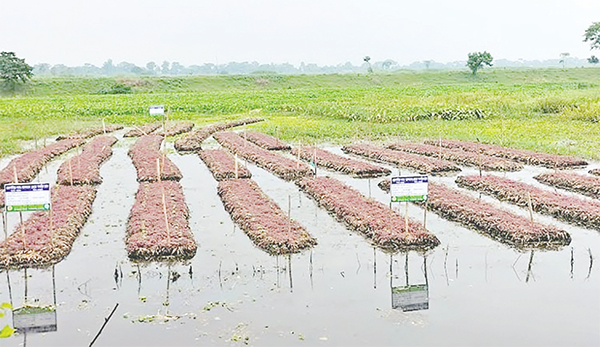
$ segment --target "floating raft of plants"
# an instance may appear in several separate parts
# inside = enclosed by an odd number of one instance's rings
[[[232,132],[218,132],[212,136],[224,147],[228,149],[232,152],[254,163],[286,180],[295,180],[305,176],[314,174],[308,165],[293,159],[290,159],[276,153],[271,152],[243,139],[240,135]]]
[[[56,140],[70,139],[75,138],[86,139],[100,134],[113,132],[124,128],[122,125],[106,125],[108,126],[97,128],[93,128],[87,129],[68,135],[62,135],[58,136]]]
[[[296,155],[305,160],[316,163],[316,165],[355,176],[361,178],[386,176],[391,173],[391,170],[377,165],[341,156],[327,151],[314,146],[299,146],[292,149],[292,154]]]
[[[174,145],[175,149],[179,151],[196,151],[201,149],[201,143],[214,133],[238,126],[259,122],[265,120],[258,118],[252,118],[220,124],[209,125],[196,130],[176,141]]]
[[[180,134],[190,132],[193,128],[195,123],[191,122],[178,122],[176,123],[167,123],[166,126],[166,134],[164,130],[159,133],[160,135],[173,136]]]
[[[41,267],[57,263],[69,254],[73,243],[91,212],[92,204],[95,198],[96,192],[94,188],[88,185],[76,186],[66,186],[56,185],[52,193],[52,212],[38,211],[25,221],[17,226],[14,232],[0,244],[0,268],[31,267]]]
[[[46,163],[54,157],[82,144],[83,139],[79,138],[74,138],[57,141],[42,148],[25,153],[11,160],[5,168],[0,171],[0,188],[3,188],[6,183],[15,183],[15,170],[18,183],[25,183],[30,181],[37,175],[44,165]]]
[[[102,163],[112,155],[112,145],[118,140],[113,136],[100,136],[95,138],[83,147],[82,153],[65,161],[59,168],[57,182],[64,185],[100,184],[102,181],[99,170]]]
[[[460,148],[466,151],[476,152],[492,156],[501,157],[531,165],[543,166],[549,168],[565,168],[582,167],[589,164],[582,159],[576,157],[548,154],[525,150],[503,147],[496,145],[456,140],[432,140],[425,143],[449,148]]]
[[[214,150],[201,150],[197,152],[199,156],[207,166],[217,181],[228,179],[243,178],[250,178],[252,173],[244,166],[236,165],[235,157],[223,150],[216,149]],[[235,176],[237,171],[237,177]]]
[[[141,137],[129,150],[129,154],[137,171],[137,180],[140,182],[148,181],[148,182],[160,180],[174,180],[179,181],[182,177],[180,170],[177,167],[165,154],[160,152],[160,147],[164,138],[160,135],[146,135]],[[161,175],[158,177],[157,161],[159,162]]]
[[[438,184],[430,182],[427,206],[445,218],[479,230],[495,239],[516,247],[539,247],[548,248],[567,245],[572,241],[570,235],[565,231],[552,226],[534,222],[526,218],[498,208],[457,190]],[[389,191],[390,185],[390,179],[379,182],[381,190]]]
[[[128,255],[131,259],[140,260],[150,260],[176,258],[181,259],[189,259],[195,255],[197,247],[190,229],[188,221],[189,217],[188,209],[184,199],[182,188],[178,181],[158,181],[156,182],[144,182],[140,183],[128,221],[127,226],[126,244]]]
[[[270,199],[265,195],[255,182],[249,179],[222,180],[218,184],[218,193],[222,200],[225,208],[230,214],[232,218],[252,240],[257,246],[271,254],[285,254],[298,252],[316,245],[316,240],[297,222],[292,220]]]
[[[575,197],[546,190],[527,184],[496,176],[488,175],[482,176],[461,176],[456,179],[456,183],[460,186],[480,191],[493,196],[501,200],[507,201],[526,208],[530,203],[533,210],[540,213],[549,215],[573,224],[600,229],[600,202],[583,200]]]
[[[124,137],[140,137],[146,135],[148,135],[152,133],[161,127],[161,123],[150,123],[145,125],[144,125],[130,130],[124,134]]]
[[[458,148],[449,148],[411,142],[402,142],[388,145],[387,147],[394,150],[398,150],[433,157],[437,157],[441,159],[452,161],[463,165],[479,167],[483,170],[488,171],[518,171],[522,169],[522,165],[514,161],[506,159],[468,151]]]
[[[427,249],[435,247],[440,243],[436,236],[428,232],[421,223],[408,218],[408,226],[404,216],[400,215],[382,203],[367,198],[357,191],[337,180],[327,177],[307,177],[297,182],[301,189],[317,201],[322,206],[352,229],[362,233],[376,245],[384,249],[392,251],[408,249]]]
[[[600,178],[578,174],[576,173],[559,171],[555,172],[542,174],[533,177],[537,180],[545,184],[583,194],[595,198],[600,198]]]
[[[244,131],[242,135],[245,139],[265,149],[270,150],[290,150],[291,146],[284,142],[274,137],[267,134],[262,133],[253,131]]]
[[[598,176],[600,176],[600,169],[591,169],[593,170],[589,170],[588,173]]]
[[[343,152],[352,154],[376,160],[381,162],[392,163],[404,167],[411,168],[421,173],[430,173],[432,174],[446,172],[456,172],[462,170],[452,162],[445,160],[437,159],[415,154],[397,151],[369,144],[354,144],[341,147]]]

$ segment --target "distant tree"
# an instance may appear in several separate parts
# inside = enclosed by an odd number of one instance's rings
[[[170,63],[167,61],[163,61],[163,63],[161,65],[161,73],[164,75],[166,75],[170,73]]]
[[[434,61],[430,60],[426,60],[422,62],[424,63],[427,70],[430,68],[430,64]]]
[[[382,63],[382,67],[387,70],[388,70],[393,66],[397,65],[397,62],[393,61],[395,60],[387,59]]]
[[[590,49],[600,49],[600,22],[594,22],[586,29],[583,42],[590,42]]]
[[[564,53],[560,53],[561,60],[558,62],[561,63],[563,66],[563,70],[565,69],[566,65],[567,59],[570,55],[570,53],[568,52],[562,52]]]
[[[484,64],[489,66],[493,66],[492,65],[493,58],[489,52],[483,51],[485,52],[477,52],[469,53],[468,56],[467,66],[471,69],[473,75],[476,75],[478,69],[483,68]]]
[[[597,64],[599,63],[599,59],[594,55],[591,56],[591,57],[587,59],[590,64]]]
[[[34,69],[24,61],[26,60],[16,57],[15,52],[0,52],[0,81],[2,79],[1,88],[7,90],[14,92],[18,83],[26,83],[33,75],[32,70]]]
[[[101,69],[103,74],[107,75],[111,75],[113,74],[115,70],[115,65],[114,67],[112,59],[108,59],[107,61],[103,63],[103,65]]]
[[[370,63],[371,58],[370,56],[366,56],[362,59],[368,64],[368,72],[371,73],[373,72],[373,70]]]
[[[146,64],[146,69],[148,73],[148,74],[152,75],[156,74],[158,67],[155,62],[151,61]]]

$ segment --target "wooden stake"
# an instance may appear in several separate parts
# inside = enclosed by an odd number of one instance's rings
[[[425,229],[426,227],[426,221],[428,205],[428,201],[426,198],[425,202],[424,213],[424,218],[423,225]]]
[[[528,191],[528,204],[530,215],[531,222],[533,223],[533,213],[532,204],[531,195]]]
[[[410,203],[406,202],[405,205],[406,203],[405,212],[405,232],[408,233],[408,225],[409,227],[408,218],[408,204]]]
[[[17,170],[16,165],[13,166],[14,181],[15,185],[17,183],[19,183],[18,180]]]
[[[157,181],[160,182],[161,180],[161,173],[160,158],[156,158],[157,177]]]
[[[315,172],[314,173],[316,177],[317,175],[317,171],[316,154],[316,146],[314,149],[313,156],[313,160],[314,168]]]
[[[106,134],[106,130],[105,123],[104,119],[102,119],[103,133]]]

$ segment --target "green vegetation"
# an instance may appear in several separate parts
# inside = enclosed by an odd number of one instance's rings
[[[25,60],[17,57],[14,52],[0,52],[0,89],[14,92],[18,83],[26,83],[33,76],[32,72],[33,68],[26,63]]]
[[[485,52],[477,52],[469,53],[468,56],[467,67],[471,70],[473,75],[476,75],[477,71],[485,65],[492,66],[493,58],[489,52],[483,51]]]
[[[101,126],[101,122],[137,125],[153,121],[148,112],[148,105],[163,104],[168,107],[171,120],[192,120],[199,125],[246,117],[252,112],[270,121],[248,126],[280,137],[286,141],[308,143],[346,143],[361,139],[381,141],[443,137],[476,140],[554,153],[571,154],[600,159],[600,131],[595,123],[600,122],[600,68],[573,68],[565,69],[484,69],[474,76],[467,71],[404,71],[387,74],[268,75],[120,78],[33,78],[24,96],[0,98],[0,141],[2,156],[22,150],[22,140],[30,140],[73,131],[90,126]],[[128,87],[129,94],[102,94],[101,90],[109,90],[116,86]]]

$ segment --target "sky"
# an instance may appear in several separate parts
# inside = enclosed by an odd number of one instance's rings
[[[0,0],[0,51],[12,51],[31,65],[43,63],[79,66],[89,63],[98,66],[109,59],[116,63],[126,61],[143,67],[150,60],[160,65],[163,61],[178,62],[183,65],[221,64],[229,62],[289,63],[298,66],[301,62],[322,65],[352,64],[360,65],[367,54],[374,61],[393,60],[404,66],[416,61],[431,60],[443,63],[467,59],[468,52],[489,51],[495,59],[524,60],[559,59],[562,52],[568,52],[573,57],[586,58],[600,51],[590,51],[590,46],[582,41],[585,29],[600,19],[600,0],[376,0],[366,1],[344,0],[53,0]]]

